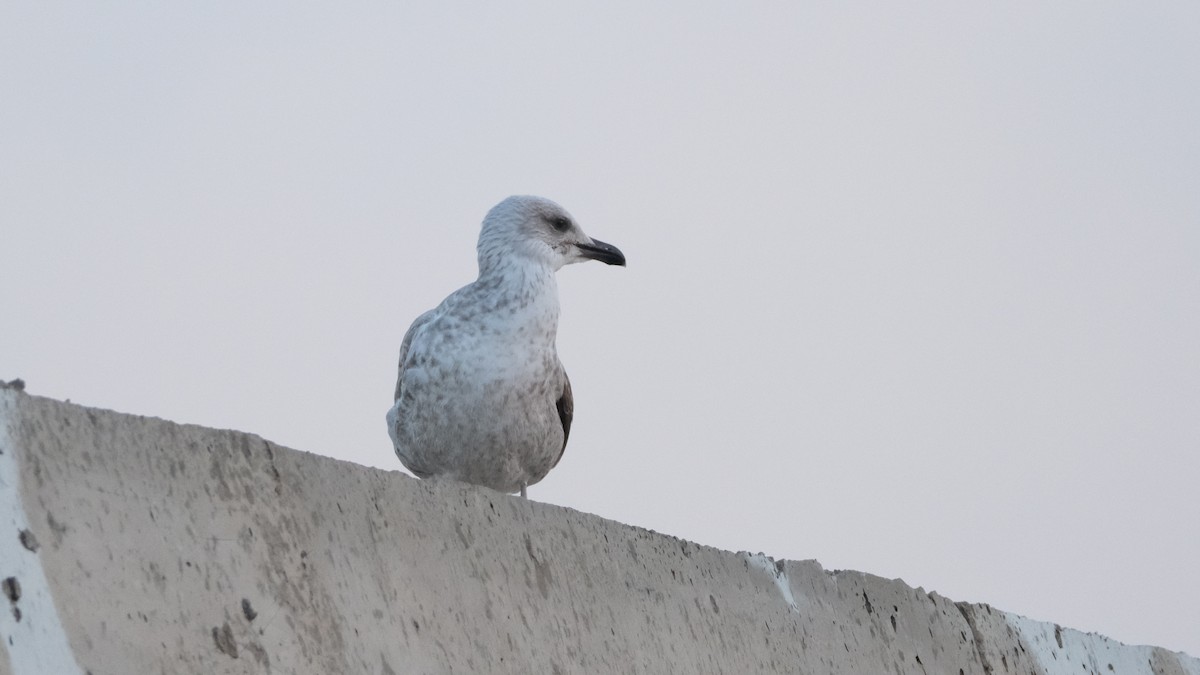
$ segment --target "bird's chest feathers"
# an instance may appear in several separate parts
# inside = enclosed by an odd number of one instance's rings
[[[506,384],[534,384],[543,379],[557,366],[555,343],[559,311],[557,292],[553,277],[527,275],[496,280],[482,279],[464,292],[466,302],[451,303],[437,322],[435,344],[430,344],[430,354],[438,361],[445,376],[482,386]]]

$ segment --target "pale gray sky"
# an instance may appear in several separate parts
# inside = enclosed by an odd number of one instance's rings
[[[400,339],[413,318],[474,277],[477,225],[491,205],[513,192],[545,195],[567,206],[589,233],[624,249],[629,269],[580,264],[561,271],[560,353],[575,385],[577,415],[566,457],[530,497],[717,546],[858,569],[1040,619],[1200,655],[1200,3],[762,3],[450,4],[414,9],[380,4],[90,3],[4,2],[0,21],[0,378],[25,377],[32,393],[186,422],[248,430],[293,447],[399,471],[385,428]]]

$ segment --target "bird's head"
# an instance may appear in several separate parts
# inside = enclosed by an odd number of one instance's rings
[[[551,200],[534,196],[511,196],[493,207],[484,219],[478,245],[478,253],[481,270],[504,259],[521,258],[558,270],[565,265],[591,259],[614,265],[625,266],[625,256],[616,247],[588,236],[565,209]]]

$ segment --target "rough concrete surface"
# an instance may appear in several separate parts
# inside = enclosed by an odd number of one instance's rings
[[[1200,675],[1200,660],[1156,648],[1134,647],[911,588],[902,582],[851,571],[828,572],[814,561],[776,561],[766,556],[723,551],[566,509],[451,482],[428,482],[280,447],[253,435],[92,409],[4,389],[0,396],[0,610],[0,675],[58,674],[363,673],[394,675],[409,673],[951,673],[1148,673]]]

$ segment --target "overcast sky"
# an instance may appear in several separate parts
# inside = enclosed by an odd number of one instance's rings
[[[541,194],[565,205],[588,233],[624,249],[629,268],[581,264],[561,270],[560,355],[573,380],[577,415],[564,461],[529,496],[709,544],[865,571],[1062,625],[1200,654],[1200,3],[745,3],[463,4],[121,3],[4,2],[0,7],[0,378],[25,377],[30,393],[185,422],[251,431],[288,446],[399,471],[385,428],[399,343],[411,320],[475,276],[475,240],[485,211],[509,193]]]

